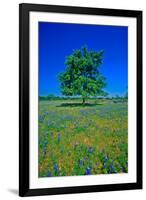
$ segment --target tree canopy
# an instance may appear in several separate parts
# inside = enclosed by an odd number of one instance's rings
[[[89,51],[87,47],[85,46],[78,50],[74,50],[72,54],[68,56],[67,57],[65,61],[66,68],[65,72],[59,74],[59,79],[61,83],[61,91],[63,95],[68,96],[81,96],[83,100],[83,103],[85,103],[85,99],[89,97],[102,96],[106,96],[106,92],[102,89],[104,89],[106,85],[106,80],[105,78],[100,71],[100,67],[103,61],[103,55],[104,51],[103,50],[98,52],[96,51]]]

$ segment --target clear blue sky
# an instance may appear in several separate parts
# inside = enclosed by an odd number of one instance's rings
[[[61,95],[60,90],[60,84],[56,76],[61,72],[65,71],[65,66],[64,64],[66,56],[70,55],[73,50],[81,48],[82,45],[87,45],[89,50],[94,50],[98,51],[100,50],[104,50],[104,59],[101,68],[102,73],[107,79],[108,86],[104,89],[111,95],[119,94],[119,95],[123,94],[128,86],[128,27],[112,26],[91,25],[75,24],[57,23],[39,22],[39,95],[42,96],[50,94]]]

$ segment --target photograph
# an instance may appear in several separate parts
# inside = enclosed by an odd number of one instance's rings
[[[142,189],[142,11],[103,8],[34,4],[24,4],[19,5],[19,64],[20,74],[19,85],[20,91],[19,103],[19,128],[20,132],[19,137],[19,196],[52,195],[61,194],[110,191],[138,189]]]
[[[38,28],[38,122],[38,178],[69,176],[81,176],[105,174],[121,174],[128,173],[128,26],[105,25],[47,22],[39,21]]]

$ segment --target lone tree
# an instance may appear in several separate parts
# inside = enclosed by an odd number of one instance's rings
[[[66,71],[62,73],[59,74],[59,79],[61,83],[61,90],[63,95],[68,96],[81,96],[83,100],[83,104],[85,104],[85,100],[89,97],[94,97],[98,95],[101,96],[105,96],[106,94],[103,89],[106,85],[105,78],[101,73],[99,70],[101,63],[102,65],[103,57],[103,51],[95,52],[97,51],[89,51],[86,46],[85,46],[78,50],[74,50],[72,54],[66,58],[65,64],[66,66]]]

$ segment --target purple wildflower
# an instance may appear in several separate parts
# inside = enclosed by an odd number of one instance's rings
[[[95,148],[91,147],[89,149],[89,153],[93,153],[94,149]]]
[[[114,168],[113,164],[111,162],[110,167],[110,171],[113,172],[114,172],[115,169]]]
[[[78,159],[80,160],[78,161],[80,166],[83,165],[83,160],[82,159]]]
[[[58,134],[58,142],[60,142],[61,138],[61,136],[59,132]]]
[[[46,156],[47,148],[46,150],[46,146],[43,151],[43,155]]]
[[[103,169],[107,168],[106,167],[106,163],[104,161],[103,165]]]
[[[104,158],[104,162],[107,162],[109,158],[107,157],[109,156],[105,156]]]
[[[59,170],[57,163],[56,165],[55,163],[54,168],[55,173],[57,173]]]
[[[87,159],[87,157],[84,157],[84,161],[88,160]]]
[[[126,161],[126,166],[128,166],[128,161]]]
[[[47,177],[51,177],[51,172],[48,172]]]
[[[43,114],[48,115],[49,113],[47,111]]]
[[[91,170],[88,166],[88,168],[86,168],[86,175],[90,175],[91,174]]]
[[[44,116],[39,116],[39,121],[42,123],[44,120]]]
[[[122,166],[121,168],[122,172],[125,172],[125,168]]]

